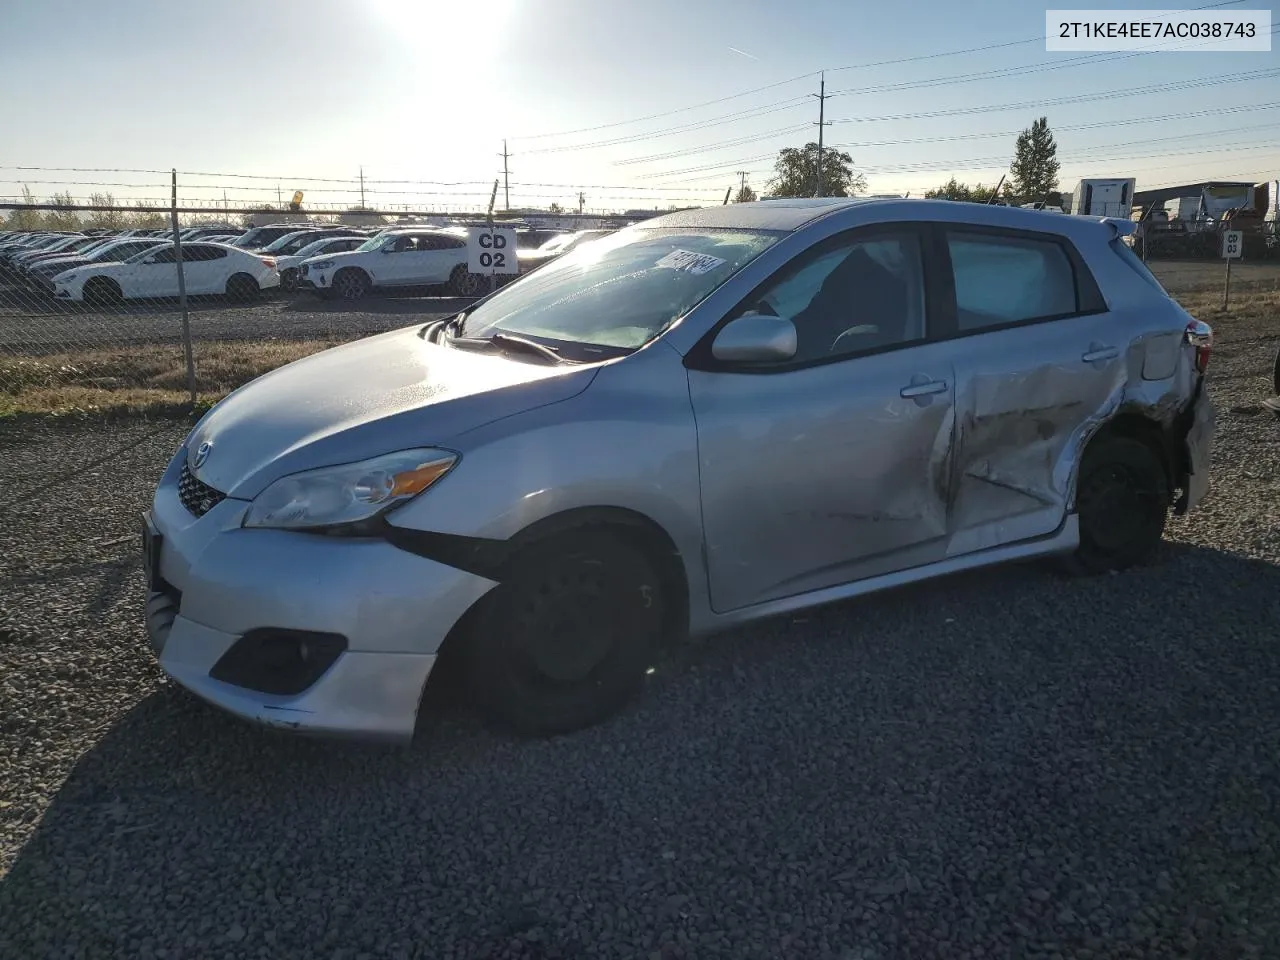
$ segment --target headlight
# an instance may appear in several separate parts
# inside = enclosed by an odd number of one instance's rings
[[[449,472],[457,461],[457,455],[449,451],[428,448],[402,451],[360,462],[316,469],[284,477],[274,482],[251,503],[243,522],[244,527],[303,529],[349,524],[368,519],[409,500],[426,490]]]
[[[308,262],[307,266],[311,269],[321,270],[331,268],[334,264],[334,260],[322,260],[324,261],[312,262]]]

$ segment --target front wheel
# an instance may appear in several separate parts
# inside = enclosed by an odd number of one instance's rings
[[[1113,436],[1092,443],[1086,448],[1080,471],[1076,501],[1080,535],[1079,547],[1063,561],[1066,572],[1075,575],[1090,575],[1123,570],[1149,560],[1162,539],[1171,500],[1171,493],[1163,464],[1154,450],[1147,444],[1129,437]]]
[[[360,300],[368,293],[369,283],[367,276],[362,271],[354,269],[340,270],[333,280],[332,287],[336,296],[343,300],[350,301]]]
[[[474,626],[465,637],[469,686],[488,723],[525,736],[550,736],[592,726],[619,710],[641,683],[663,631],[663,596],[654,567],[640,551],[608,532],[584,530],[532,546],[516,558],[506,576],[481,603]]]
[[[481,275],[470,272],[467,264],[460,264],[451,271],[449,281],[449,289],[452,294],[459,297],[473,297],[478,296],[485,278]]]
[[[1276,395],[1280,395],[1280,348],[1278,348],[1273,359],[1273,391]]]
[[[297,268],[287,268],[280,272],[280,284],[283,290],[287,292],[292,292],[297,289],[299,278],[299,273]]]

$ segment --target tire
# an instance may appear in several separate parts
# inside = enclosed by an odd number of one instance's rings
[[[480,275],[471,273],[466,264],[459,264],[451,271],[448,284],[449,290],[456,297],[474,297],[479,296],[485,278]]]
[[[492,727],[523,736],[553,736],[593,726],[621,709],[640,685],[663,633],[663,599],[658,574],[643,553],[607,531],[584,529],[529,547],[515,558],[502,582],[485,597],[465,638],[467,684],[484,720]]]
[[[109,278],[101,277],[90,278],[83,288],[83,298],[86,304],[101,307],[118,306],[124,301],[121,289],[115,281]]]
[[[298,285],[299,275],[297,268],[287,268],[280,273],[281,287],[287,292],[292,292],[296,290]]]
[[[1278,348],[1273,359],[1273,370],[1272,374],[1273,380],[1273,391],[1276,395],[1280,395],[1280,348]]]
[[[1129,437],[1111,436],[1095,440],[1086,448],[1077,485],[1076,508],[1080,529],[1080,543],[1075,552],[1063,560],[1064,569],[1069,575],[1084,576],[1124,570],[1149,560],[1158,547],[1163,535],[1171,500],[1171,492],[1164,465],[1155,451],[1146,443]]]
[[[348,268],[339,271],[335,276],[332,283],[333,294],[336,298],[348,301],[354,301],[362,299],[368,292],[370,284],[367,276],[363,271],[353,268]]]
[[[228,299],[237,302],[249,302],[255,300],[260,296],[261,290],[256,280],[248,274],[239,273],[231,276],[228,280],[226,286],[226,295]]]

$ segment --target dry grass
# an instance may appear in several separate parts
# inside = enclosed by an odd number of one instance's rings
[[[0,356],[0,384],[5,385],[0,397],[0,416],[28,414],[58,415],[167,413],[190,409],[182,347],[170,345],[139,346],[89,350],[33,357]],[[275,368],[337,344],[332,340],[260,341],[198,343],[196,357],[197,407],[205,407],[239,386]]]

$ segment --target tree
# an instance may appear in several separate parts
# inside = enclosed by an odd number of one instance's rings
[[[775,165],[775,176],[770,182],[771,195],[780,198],[813,197],[818,193],[818,144],[811,141],[802,148],[784,148],[779,152]],[[853,173],[851,156],[847,153],[825,147],[822,153],[822,195],[830,197],[854,196],[866,189],[865,176]]]
[[[738,203],[747,202],[752,202],[758,199],[757,195],[750,185],[744,183],[734,197],[734,202]]]
[[[146,203],[138,202],[127,216],[126,221],[129,227],[135,229],[163,229],[170,225],[169,217],[162,213],[145,211]]]
[[[552,202],[549,207],[549,213],[554,214],[560,214],[564,212],[563,208],[560,204],[556,202]]]
[[[123,212],[117,209],[102,211],[91,211],[86,214],[87,226],[97,229],[122,229],[125,225],[125,218]],[[110,192],[96,193],[90,195],[90,206],[116,207],[116,201]]]
[[[68,190],[62,193],[55,193],[48,202],[56,208],[45,212],[44,225],[46,229],[57,231],[71,231],[78,230],[81,225],[77,212],[71,209],[75,204],[74,199]]]
[[[36,230],[40,228],[42,219],[39,211],[16,209],[10,212],[5,224],[7,229],[25,231]],[[28,186],[24,185],[22,189],[22,203],[34,206],[38,201]]]
[[[1015,147],[1015,154],[1010,170],[1014,193],[1025,201],[1043,201],[1047,195],[1056,193],[1058,189],[1058,174],[1060,165],[1056,157],[1056,142],[1047,124],[1047,118],[1042,116],[1018,136]]]
[[[964,183],[958,182],[953,176],[948,182],[937,188],[928,191],[923,195],[927,199],[942,199],[982,203],[988,203],[995,193],[995,188],[985,186],[980,183],[972,187]],[[1000,198],[1008,202],[1013,202],[1014,196],[1011,185],[1006,180],[1000,192]]]

